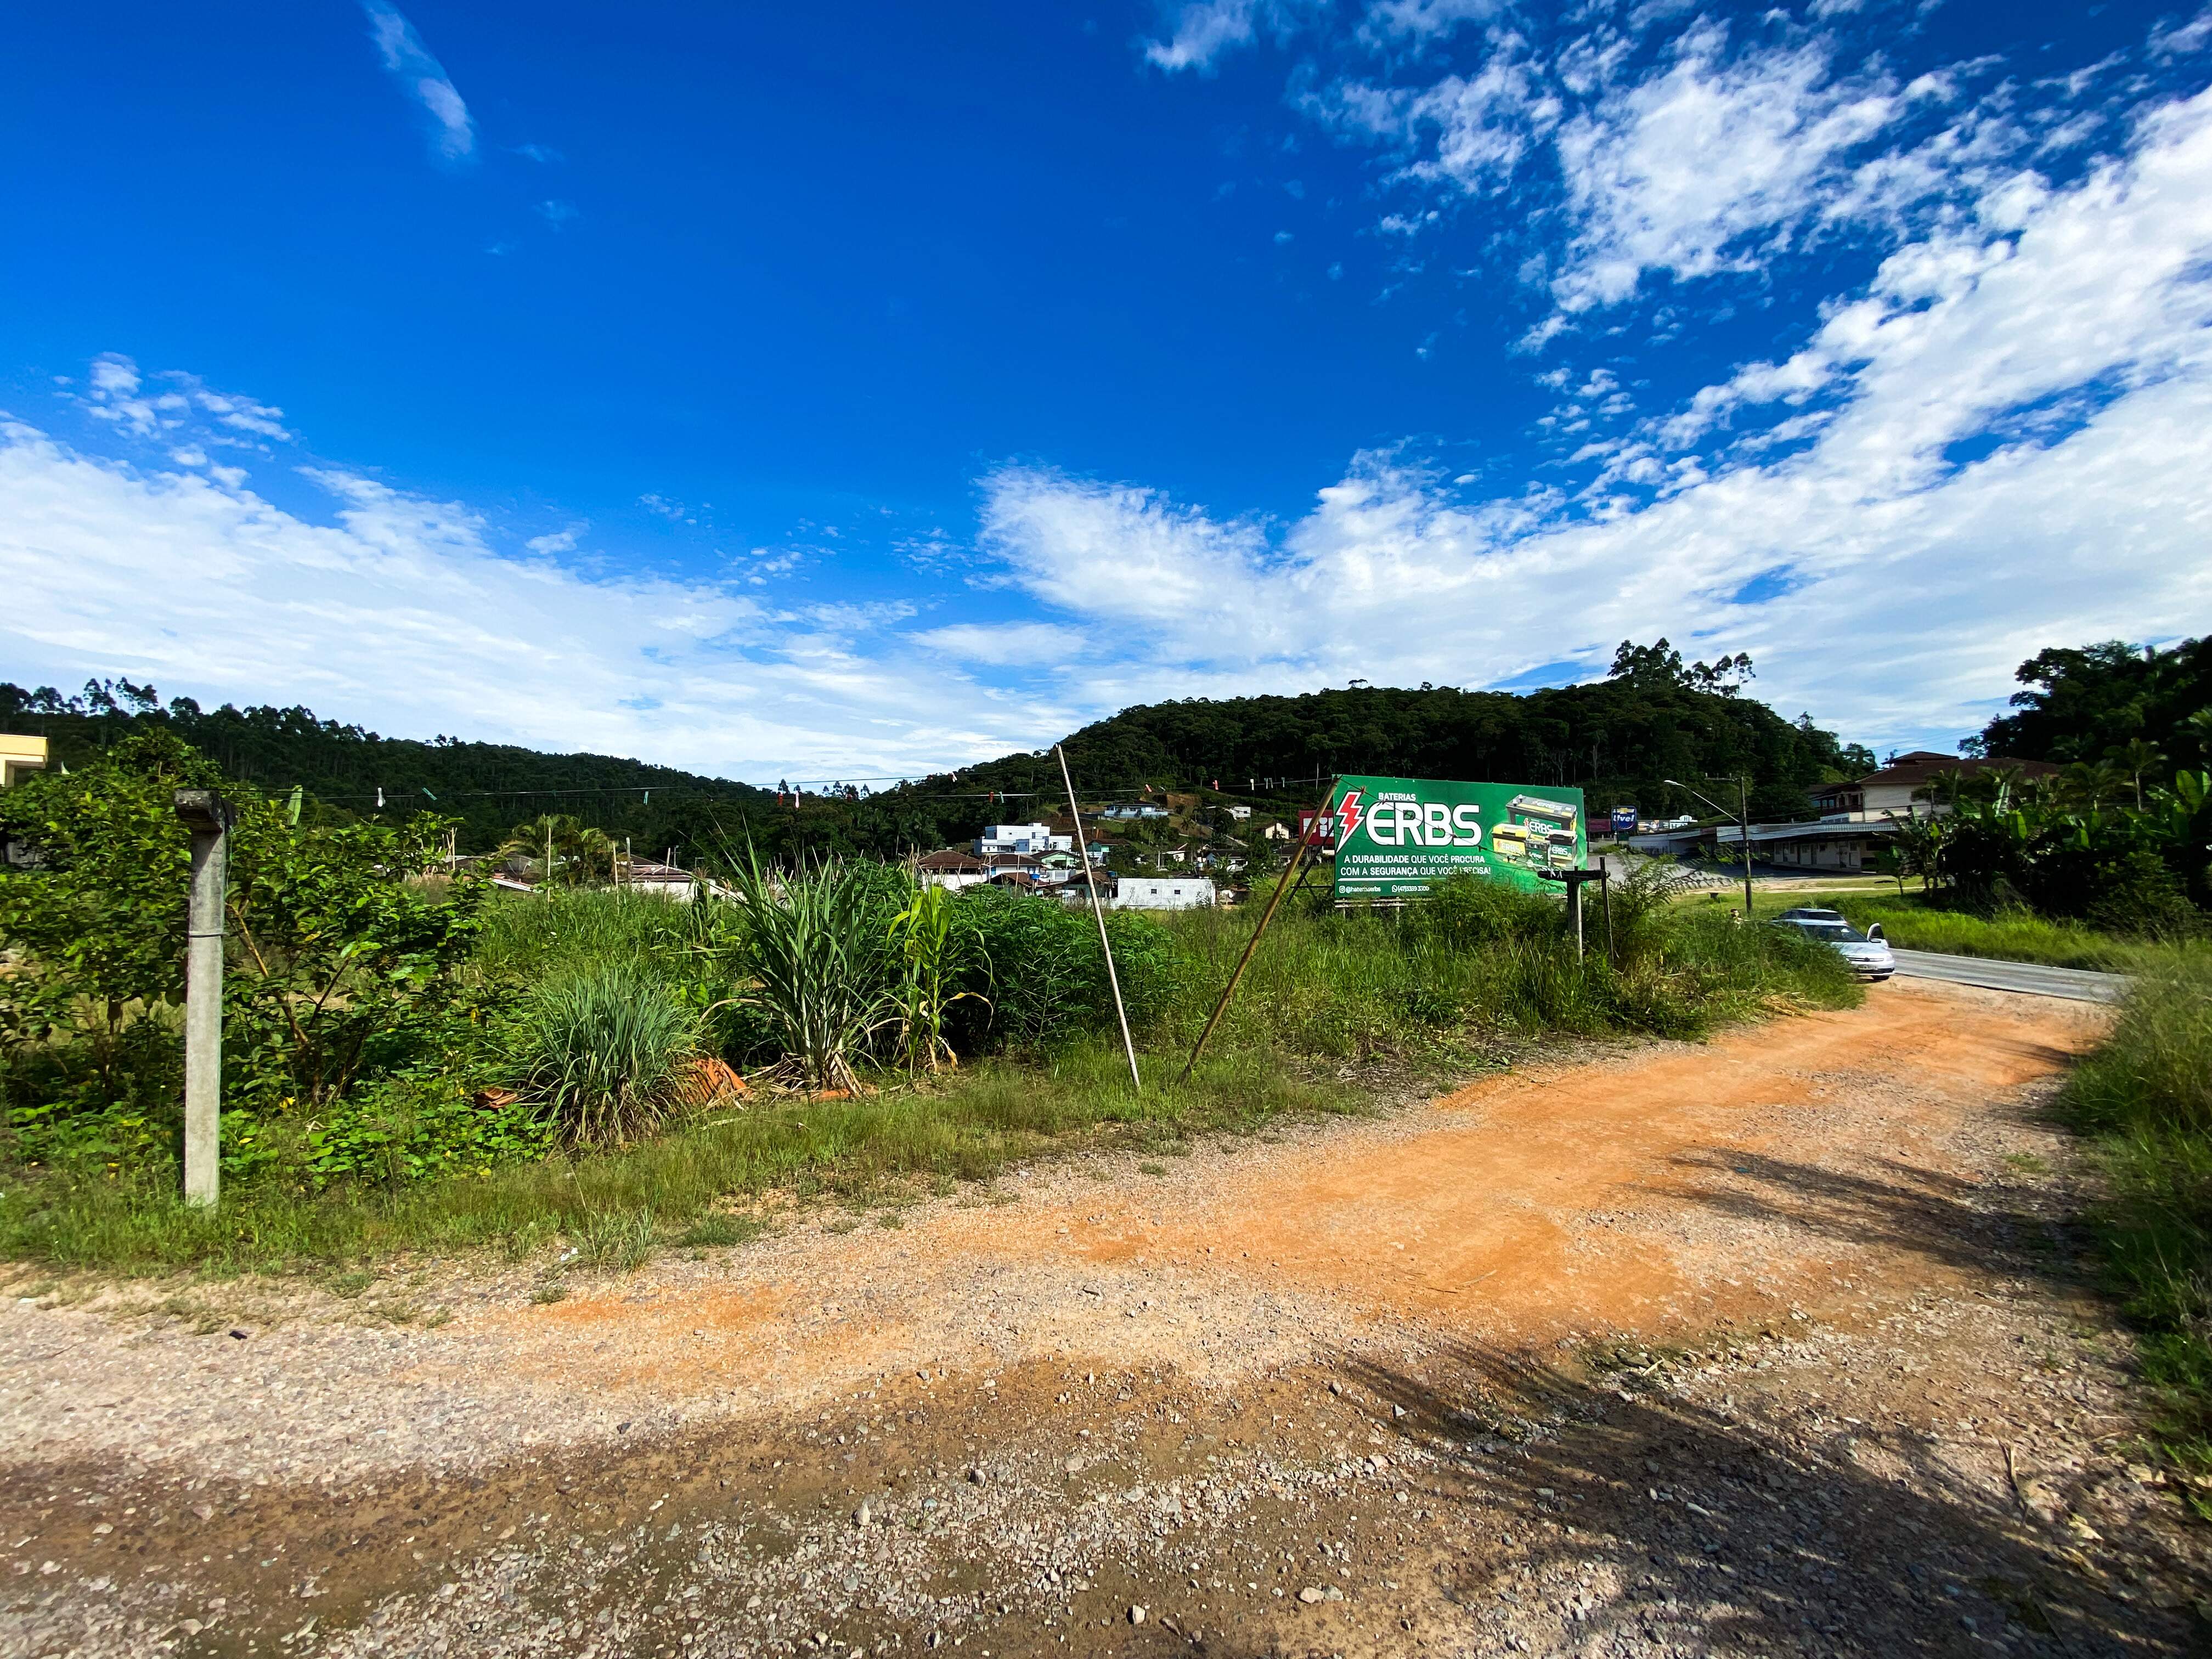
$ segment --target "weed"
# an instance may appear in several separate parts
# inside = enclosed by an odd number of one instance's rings
[[[331,1280],[329,1287],[334,1295],[345,1298],[359,1297],[374,1281],[374,1273],[363,1270],[356,1270],[340,1273]]]
[[[735,1246],[753,1241],[767,1231],[767,1223],[755,1218],[709,1212],[696,1218],[673,1242],[681,1248],[701,1249]]]
[[[571,1234],[580,1261],[588,1265],[629,1272],[644,1265],[650,1258],[658,1238],[653,1209],[642,1206],[634,1209],[623,1208],[586,1213]]]
[[[1158,1177],[1165,1176],[1167,1172],[1166,1166],[1163,1164],[1147,1161],[1139,1164],[1138,1168],[1139,1173],[1150,1176]]]
[[[529,1298],[533,1304],[548,1305],[562,1301],[568,1294],[568,1288],[565,1282],[559,1279],[548,1279],[533,1287]]]

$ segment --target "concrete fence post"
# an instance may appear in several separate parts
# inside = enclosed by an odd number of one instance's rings
[[[219,1187],[222,993],[227,876],[228,831],[233,821],[232,809],[217,792],[204,788],[175,791],[173,807],[191,832],[191,873],[186,974],[184,1197],[188,1205],[211,1208],[218,1202]]]

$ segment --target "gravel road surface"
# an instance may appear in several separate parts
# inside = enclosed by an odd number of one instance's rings
[[[1875,987],[1862,1010],[1781,1019],[1702,1046],[1638,1043],[1485,1079],[1423,1106],[1192,1148],[1182,1158],[1064,1157],[944,1201],[860,1213],[794,1205],[753,1245],[662,1258],[632,1276],[561,1279],[553,1262],[394,1261],[373,1282],[40,1282],[16,1270],[0,1320],[0,1652],[13,1655],[465,1656],[1257,1655],[2169,1655],[2199,1650],[2208,1626],[2206,1543],[2142,1454],[2127,1343],[2087,1269],[2074,1146],[2047,1116],[2058,1073],[2109,1017],[2098,1006],[1917,981]]]

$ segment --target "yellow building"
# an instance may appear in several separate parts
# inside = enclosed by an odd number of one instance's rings
[[[48,763],[48,741],[46,738],[0,733],[0,789],[10,787],[28,772],[44,769]]]

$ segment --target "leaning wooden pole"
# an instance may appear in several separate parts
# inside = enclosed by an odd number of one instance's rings
[[[1321,810],[1315,815],[1305,835],[1301,836],[1293,855],[1250,937],[1217,1004],[1197,1041],[1176,1086],[1179,1087],[1188,1081],[1212,1033],[1225,1009],[1289,885],[1334,810],[1336,784],[1333,779]]]
[[[1141,1079],[1121,991],[1092,866],[1081,823],[1080,812],[1063,747],[1054,745],[1067,793],[1076,851],[1082,861],[1091,908],[1098,931],[1134,1091],[1141,1094]]]

